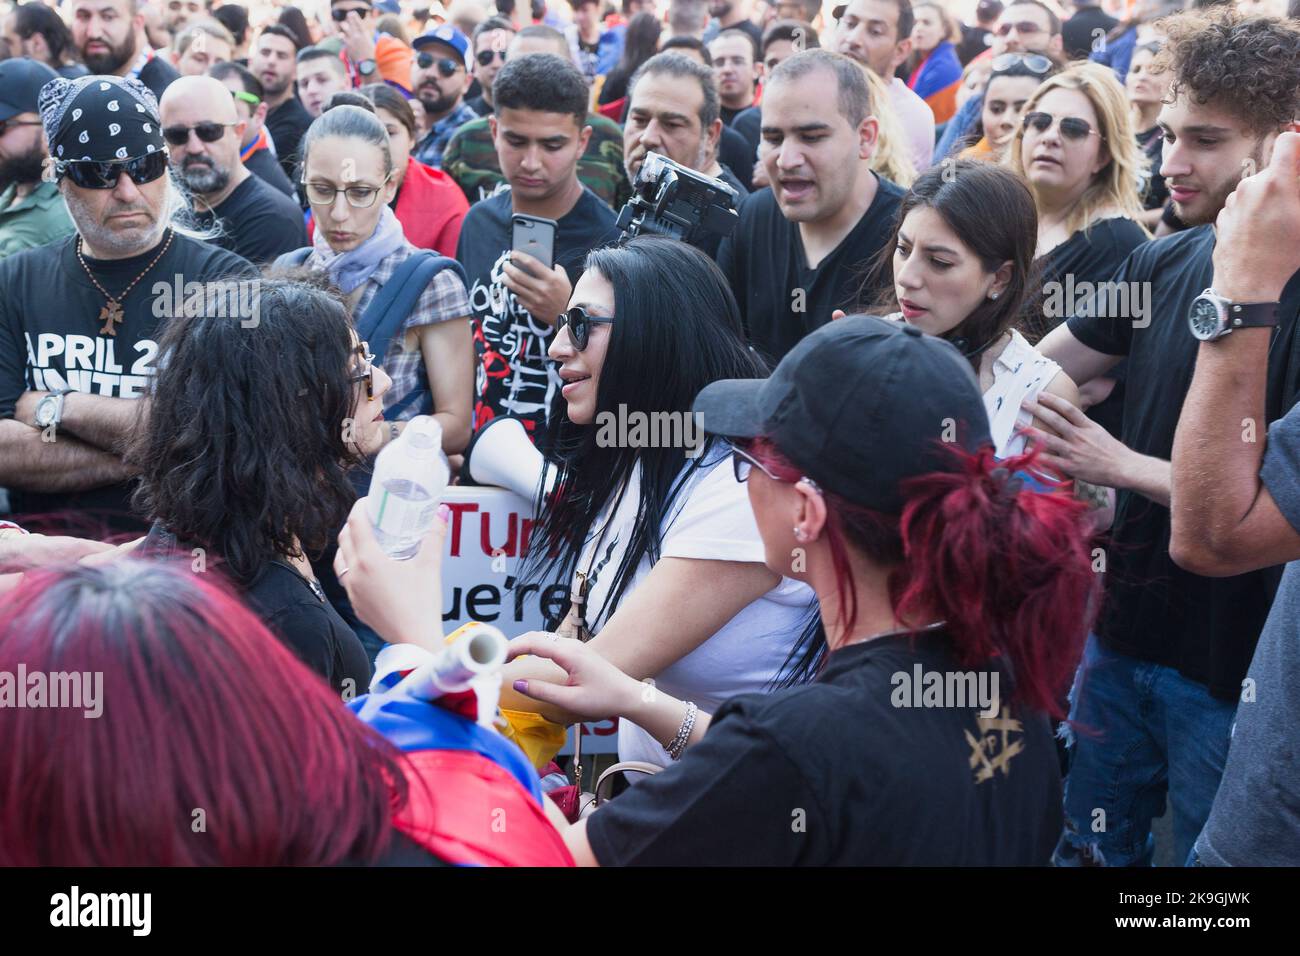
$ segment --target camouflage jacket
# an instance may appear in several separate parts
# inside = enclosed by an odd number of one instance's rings
[[[491,136],[487,116],[466,122],[454,134],[443,152],[441,169],[455,180],[472,204],[497,192],[505,184]],[[578,163],[578,179],[615,210],[620,209],[631,195],[631,186],[627,179],[623,162],[622,129],[617,123],[603,116],[588,114],[587,123],[592,129],[588,147]]]

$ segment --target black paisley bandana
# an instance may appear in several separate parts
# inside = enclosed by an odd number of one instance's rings
[[[156,101],[151,91],[136,79],[111,76],[86,76],[71,80],[61,78],[48,82],[39,94],[39,107],[53,158],[57,160],[108,162],[133,158],[160,151],[164,148]]]

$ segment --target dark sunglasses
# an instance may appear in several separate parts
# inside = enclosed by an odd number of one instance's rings
[[[1031,21],[1019,21],[1017,22],[1008,22],[1000,24],[997,31],[999,36],[1007,37],[1013,28],[1021,35],[1032,35],[1039,32],[1043,32],[1043,28]]]
[[[503,63],[506,61],[506,50],[500,50],[486,49],[476,53],[476,60],[479,65],[486,67],[498,56]]]
[[[11,127],[30,126],[38,126],[42,125],[40,120],[26,121],[22,121],[10,119],[0,120],[0,137],[4,136]]]
[[[110,190],[117,186],[120,177],[123,172],[137,185],[143,185],[157,180],[166,173],[168,161],[167,155],[163,150],[122,161],[103,162],[93,161],[55,161],[55,171],[60,176],[67,176],[76,186],[89,189]]]
[[[374,356],[370,351],[367,342],[361,342],[353,351],[361,359],[362,365],[361,371],[349,377],[349,382],[353,384],[364,381],[368,401],[374,399]]]
[[[164,138],[171,146],[182,146],[188,142],[190,131],[194,131],[202,142],[213,143],[221,139],[225,134],[226,129],[236,124],[222,124],[214,122],[203,122],[191,127],[177,125],[167,127],[162,130]]]
[[[1104,139],[1099,132],[1093,129],[1087,121],[1074,117],[1062,117],[1059,121],[1060,133],[1064,139],[1076,142],[1086,139],[1090,135],[1095,134]],[[1025,129],[1033,128],[1040,133],[1048,131],[1057,119],[1051,114],[1039,111],[1035,111],[1024,114],[1023,123]]]
[[[416,57],[417,66],[422,70],[427,70],[436,63],[440,74],[445,78],[449,78],[454,75],[458,69],[462,68],[463,64],[454,59],[448,57],[438,58],[427,52],[419,52]]]
[[[350,13],[356,13],[360,17],[364,17],[372,11],[368,6],[367,8],[331,9],[331,18],[337,23],[341,23],[346,21]]]
[[[579,351],[584,351],[589,342],[590,330],[591,325],[597,323],[613,323],[613,317],[591,316],[580,306],[575,306],[558,316],[557,323],[557,332],[568,325],[575,348]]]

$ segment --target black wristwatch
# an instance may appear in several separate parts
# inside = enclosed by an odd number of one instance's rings
[[[377,69],[377,62],[373,59],[369,58],[359,61],[357,64],[358,73],[363,77],[368,79],[374,75]]]
[[[34,418],[36,427],[43,429],[53,426],[57,427],[61,423],[63,407],[66,394],[75,390],[69,387],[52,390],[38,402]]]
[[[1276,327],[1279,323],[1279,302],[1235,303],[1223,298],[1210,287],[1192,301],[1188,318],[1191,335],[1202,341],[1213,341],[1227,335],[1237,328]]]

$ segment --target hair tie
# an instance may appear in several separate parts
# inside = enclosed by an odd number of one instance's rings
[[[1006,467],[998,466],[989,473],[989,477],[993,484],[993,490],[994,496],[1009,503],[1014,503],[1024,483],[1022,476],[1018,473],[1012,473]]]

